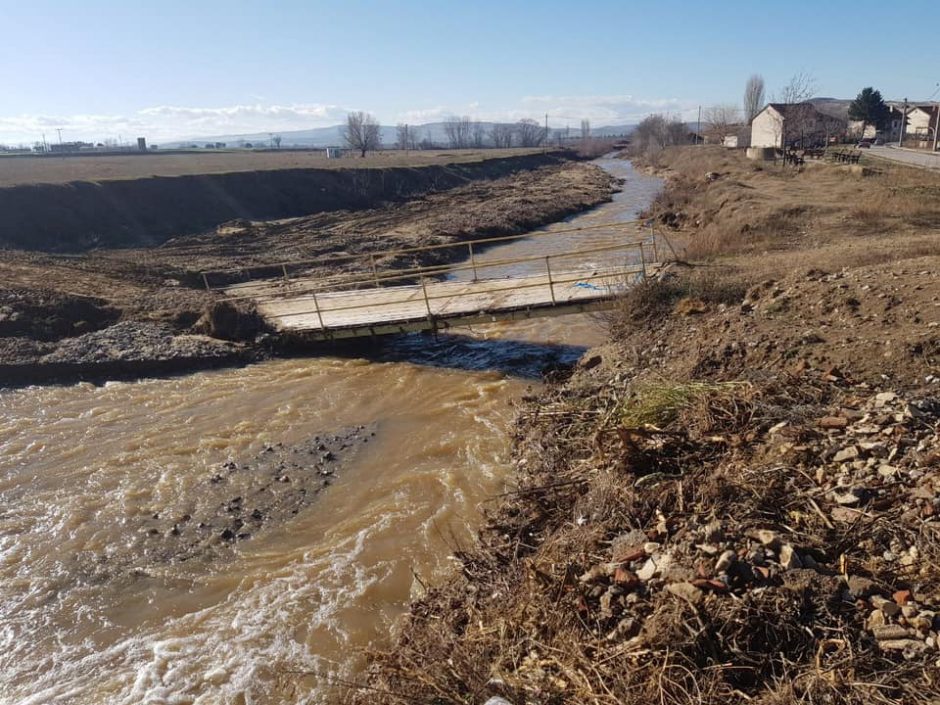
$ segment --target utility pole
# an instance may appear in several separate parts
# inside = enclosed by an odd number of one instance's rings
[[[899,139],[898,146],[899,148],[903,147],[903,141],[905,132],[906,122],[906,116],[908,104],[908,100],[906,97],[904,100],[903,107],[902,116],[899,133]]]
[[[61,147],[62,144],[62,129],[60,128],[56,128],[58,135],[58,142]]]
[[[938,132],[940,132],[940,102],[938,102],[935,107],[937,114],[934,131],[933,152],[936,152],[938,148]]]

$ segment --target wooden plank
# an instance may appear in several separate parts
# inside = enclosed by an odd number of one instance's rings
[[[475,281],[426,282],[428,300],[426,305],[422,285],[399,286],[365,290],[318,293],[315,306],[312,296],[302,295],[289,298],[266,298],[258,302],[259,310],[276,328],[284,332],[320,334],[324,337],[345,337],[374,334],[377,327],[390,328],[389,332],[447,326],[452,321],[482,317],[488,320],[519,317],[519,312],[589,304],[604,301],[625,285],[628,278],[640,275],[641,268],[632,267],[604,273],[595,271],[574,271]],[[304,282],[295,282],[301,291]],[[433,320],[428,320],[428,306]]]

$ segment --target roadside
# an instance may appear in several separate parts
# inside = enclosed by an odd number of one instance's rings
[[[609,343],[587,353],[570,378],[524,401],[515,430],[516,487],[492,505],[477,545],[459,548],[455,576],[414,603],[395,650],[375,657],[368,685],[390,702],[482,702],[499,695],[512,703],[934,703],[940,684],[940,318],[940,177],[907,168],[812,165],[801,171],[750,162],[723,148],[682,148],[662,153],[654,167],[668,185],[650,213],[683,240],[690,265],[675,266],[661,280],[633,291],[608,318]],[[375,691],[350,692],[350,699],[367,703]]]
[[[415,245],[436,244],[492,235],[515,234],[564,217],[610,199],[616,186],[605,172],[590,164],[566,162],[457,186],[367,208],[336,210],[311,216],[274,221],[233,221],[203,234],[175,238],[157,247],[101,248],[77,254],[6,250],[0,266],[0,384],[31,384],[49,380],[151,374],[246,362],[264,355],[271,343],[262,322],[249,307],[235,307],[203,289],[201,270],[257,266],[288,260],[314,260],[339,255],[366,255]],[[392,270],[410,263],[379,257],[379,267]],[[334,270],[332,265],[310,266],[310,274]]]
[[[871,156],[889,160],[908,165],[928,169],[940,169],[940,153],[931,153],[903,148],[899,148],[886,145],[884,146],[872,146],[869,150]]]

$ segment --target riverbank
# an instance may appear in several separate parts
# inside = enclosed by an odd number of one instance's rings
[[[102,379],[244,363],[266,356],[275,344],[252,311],[219,304],[219,295],[202,289],[202,270],[259,267],[286,260],[327,258],[334,255],[377,255],[379,268],[390,269],[414,264],[381,256],[391,249],[523,232],[608,201],[617,186],[607,173],[593,165],[559,160],[558,155],[520,157],[471,177],[463,164],[450,181],[433,182],[432,176],[417,177],[425,191],[410,194],[396,188],[393,176],[386,173],[382,192],[399,194],[389,202],[377,197],[365,207],[348,208],[274,221],[240,219],[205,233],[178,237],[154,247],[101,248],[73,255],[6,249],[0,269],[5,285],[0,291],[0,384],[27,384],[53,380]],[[334,270],[331,265],[312,265],[310,275]]]
[[[936,434],[940,420],[940,281],[940,182],[930,174],[894,168],[855,170],[820,164],[800,171],[755,164],[719,147],[668,150],[650,167],[667,178],[667,187],[650,212],[685,241],[690,266],[676,267],[658,282],[635,290],[608,319],[609,342],[586,354],[569,379],[523,401],[514,436],[515,488],[493,505],[476,545],[461,548],[454,578],[415,601],[395,649],[375,657],[368,685],[388,702],[481,702],[498,695],[514,703],[932,703],[940,686],[940,449]],[[363,703],[376,697],[373,690],[349,693]]]

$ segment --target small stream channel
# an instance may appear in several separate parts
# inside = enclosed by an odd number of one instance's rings
[[[569,364],[604,336],[597,319],[583,315],[487,326],[458,335],[410,336],[383,341],[371,360],[325,357],[271,361],[243,368],[132,382],[41,387],[0,392],[0,703],[316,703],[328,701],[338,681],[354,680],[364,664],[363,648],[389,646],[396,620],[424,582],[444,579],[454,543],[470,541],[484,503],[502,490],[508,474],[508,433],[515,399],[538,384],[540,370],[555,364]],[[220,469],[261,457],[278,444],[304,444],[313,436],[362,427],[356,451],[339,469],[313,503],[243,540],[189,552],[186,559],[147,546],[172,546],[172,538],[148,529],[168,517],[192,517],[222,509],[210,506],[229,481]],[[630,220],[659,192],[659,180],[634,172],[629,162],[603,158],[596,163],[627,181],[611,203],[548,228],[559,229]],[[577,246],[609,244],[623,234],[617,230],[594,230],[523,241],[489,250],[481,258],[507,258]]]

